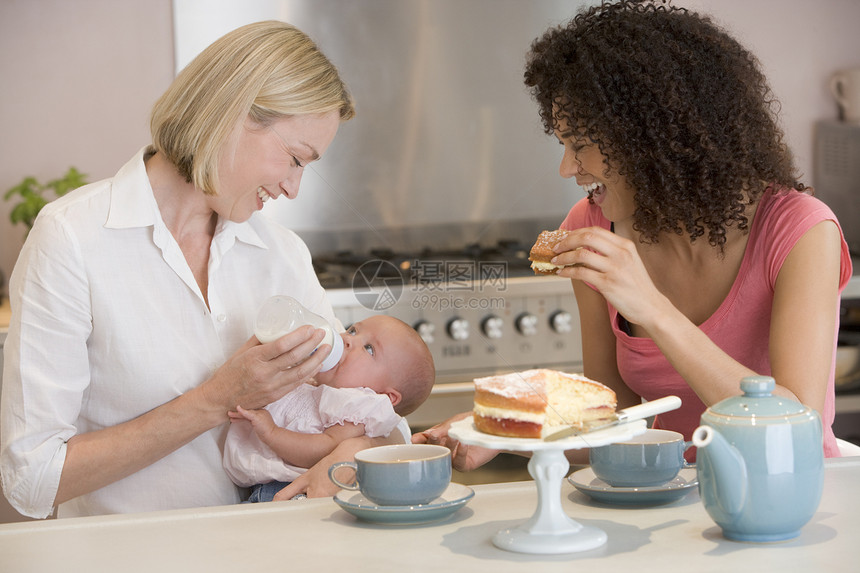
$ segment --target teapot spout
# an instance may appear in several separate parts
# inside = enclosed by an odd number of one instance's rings
[[[697,463],[700,485],[709,484],[713,489],[717,503],[728,516],[735,516],[741,511],[746,497],[748,481],[747,470],[745,462],[738,450],[727,441],[720,433],[709,426],[703,425],[695,430],[692,437],[693,444],[698,448]]]

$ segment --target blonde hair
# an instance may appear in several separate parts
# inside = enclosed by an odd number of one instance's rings
[[[238,123],[248,118],[263,126],[285,117],[338,111],[342,122],[355,116],[353,100],[335,67],[320,51],[309,37],[293,26],[279,21],[263,21],[241,27],[216,40],[184,68],[154,106],[151,118],[151,129],[155,151],[164,154],[187,180],[208,194],[215,194],[218,183],[218,160],[222,147]]]

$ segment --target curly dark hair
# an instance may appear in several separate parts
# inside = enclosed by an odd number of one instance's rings
[[[797,180],[793,160],[777,120],[779,108],[755,57],[707,17],[658,1],[630,0],[603,4],[581,10],[569,23],[549,30],[532,44],[525,72],[525,82],[539,106],[542,122],[548,135],[564,124],[580,139],[595,143],[607,159],[607,165],[623,175],[636,191],[634,227],[644,242],[656,242],[661,232],[688,233],[693,241],[707,233],[709,243],[723,251],[728,227],[734,225],[747,232],[746,204],[755,204],[766,189],[809,189]]]

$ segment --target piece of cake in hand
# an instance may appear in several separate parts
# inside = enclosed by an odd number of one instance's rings
[[[476,428],[481,432],[501,436],[523,438],[541,438],[568,426],[582,426],[584,422],[610,417],[616,410],[616,395],[611,389],[600,383],[577,374],[570,374],[548,369],[535,369],[526,371],[474,379],[475,391],[473,417]]]
[[[541,232],[530,251],[529,260],[532,262],[531,267],[536,274],[553,275],[564,266],[553,265],[550,261],[556,254],[553,250],[554,246],[567,236],[568,231],[561,229],[556,230],[545,230]]]

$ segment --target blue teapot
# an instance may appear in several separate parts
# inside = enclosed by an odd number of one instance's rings
[[[817,412],[793,400],[772,396],[775,380],[768,376],[750,376],[739,382],[743,395],[729,398],[710,407],[701,415],[701,424],[693,433],[693,442],[697,447],[697,470],[700,496],[709,515],[721,528],[726,538],[740,541],[763,542],[787,540],[798,536],[801,528],[812,518],[819,504],[823,487],[823,440],[821,420]]]

